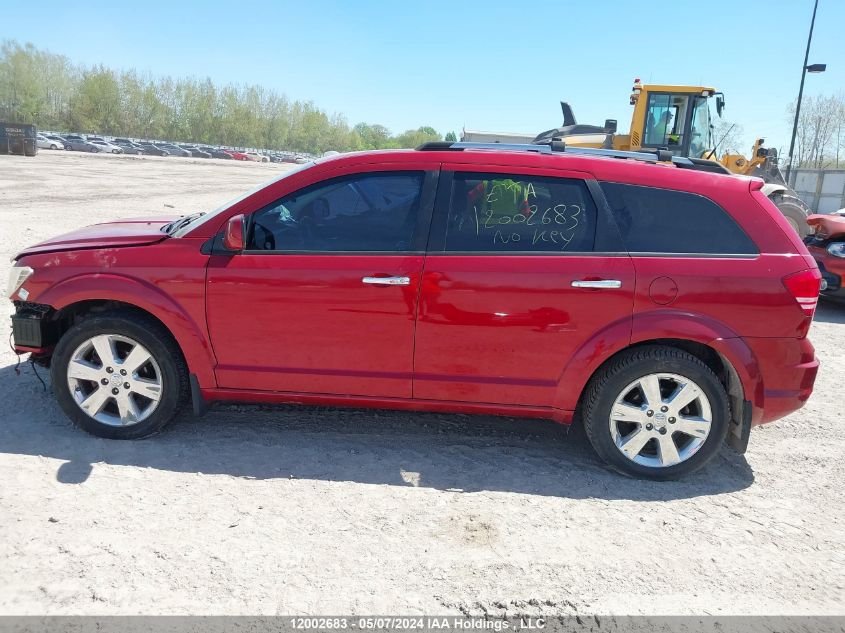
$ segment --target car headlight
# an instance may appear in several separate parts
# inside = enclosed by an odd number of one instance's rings
[[[830,254],[837,257],[845,258],[845,242],[834,242],[828,245],[827,249]]]
[[[10,269],[7,290],[7,295],[10,299],[34,272],[34,271],[31,267],[25,266],[15,266]],[[26,297],[22,296],[22,300],[26,300]]]

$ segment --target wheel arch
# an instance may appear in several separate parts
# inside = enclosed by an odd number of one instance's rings
[[[59,336],[75,322],[89,314],[112,309],[126,309],[147,315],[161,324],[174,340],[188,366],[189,372],[196,375],[201,386],[216,387],[214,372],[215,361],[205,328],[204,319],[200,324],[185,310],[171,298],[153,286],[134,279],[117,275],[106,275],[98,274],[95,284],[86,276],[75,277],[54,286],[37,298],[38,302],[52,307],[55,311],[54,319],[66,329],[60,331]]]
[[[761,419],[763,413],[764,397],[763,381],[756,358],[748,344],[727,325],[711,317],[666,308],[637,313],[631,318],[615,322],[588,339],[571,358],[560,377],[554,401],[554,408],[564,411],[577,411],[580,407],[585,393],[594,376],[607,364],[632,347],[647,345],[661,345],[686,351],[702,361],[716,373],[727,391],[731,405],[732,424],[730,437],[744,435],[747,443],[747,429]],[[744,442],[731,442],[739,450],[744,450]]]
[[[580,409],[587,391],[594,377],[623,354],[633,349],[650,346],[656,346],[677,349],[687,352],[705,364],[717,377],[725,389],[730,405],[731,423],[728,438],[729,443],[739,452],[743,453],[747,447],[749,430],[752,423],[752,415],[757,418],[763,411],[759,408],[754,409],[752,402],[762,395],[762,382],[759,377],[756,360],[747,345],[738,338],[730,339],[715,339],[708,343],[682,338],[651,338],[636,341],[616,352],[595,368],[584,383],[578,397],[576,409]]]
[[[585,340],[568,361],[558,380],[558,386],[553,405],[557,409],[574,410],[591,379],[602,366],[617,355],[635,345],[652,344],[665,344],[682,349],[686,349],[695,355],[700,354],[713,362],[713,356],[703,349],[709,347],[726,357],[727,361],[735,366],[740,362],[747,363],[750,350],[734,331],[725,324],[710,317],[667,308],[638,313],[610,324]],[[731,340],[735,343],[714,345],[715,341]],[[746,376],[739,371],[743,384],[747,384]],[[743,347],[748,353],[742,355]]]

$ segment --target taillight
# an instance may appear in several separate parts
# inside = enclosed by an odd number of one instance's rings
[[[817,306],[822,276],[817,268],[812,268],[804,271],[788,275],[782,279],[783,284],[791,294],[807,316],[812,317]]]

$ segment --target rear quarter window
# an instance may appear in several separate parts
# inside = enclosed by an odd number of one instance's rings
[[[601,187],[609,204],[627,250],[632,253],[665,254],[734,255],[757,255],[759,251],[754,243],[734,219],[720,206],[706,197],[692,193],[619,183],[601,182]]]

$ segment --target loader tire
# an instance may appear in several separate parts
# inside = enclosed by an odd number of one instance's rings
[[[790,225],[794,229],[801,239],[805,238],[809,234],[810,230],[806,220],[809,210],[805,204],[800,199],[790,196],[784,196],[773,196],[772,200],[786,218]]]

